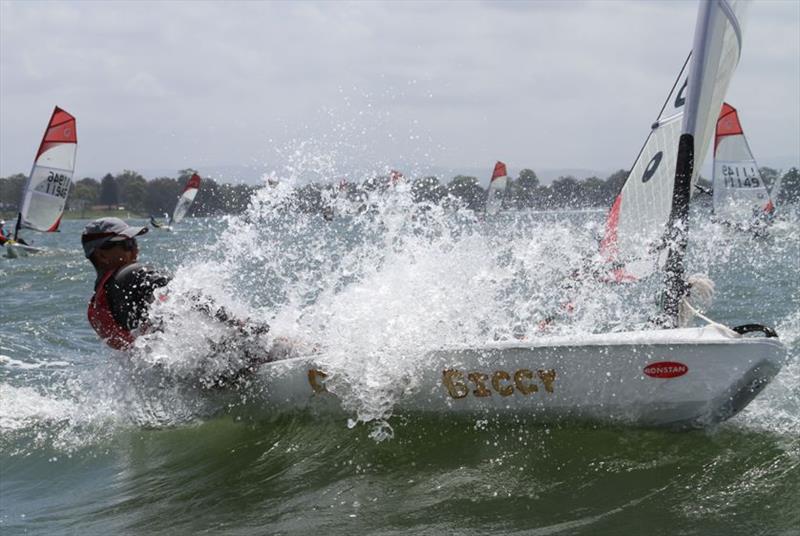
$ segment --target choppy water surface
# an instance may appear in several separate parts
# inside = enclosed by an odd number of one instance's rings
[[[553,331],[569,334],[641,327],[653,310],[655,288],[621,289],[590,282],[567,288],[564,279],[594,251],[603,213],[505,213],[487,222],[467,212],[413,206],[403,185],[358,207],[338,199],[334,222],[295,209],[285,184],[262,190],[242,218],[188,220],[173,233],[152,231],[141,240],[142,260],[175,273],[170,299],[157,312],[171,320],[164,331],[141,340],[134,356],[123,357],[100,345],[85,318],[94,275],[80,251],[79,234],[84,222],[66,221],[60,234],[35,238],[49,253],[17,260],[0,259],[2,322],[0,329],[0,529],[5,534],[167,534],[205,532],[225,534],[298,534],[321,528],[335,533],[456,533],[481,532],[535,534],[796,534],[800,525],[800,292],[800,228],[795,217],[778,223],[766,240],[737,234],[697,216],[692,235],[691,272],[705,272],[717,282],[717,297],[708,314],[726,324],[757,322],[775,326],[790,349],[789,361],[774,382],[741,415],[709,431],[675,432],[570,422],[539,423],[513,418],[478,418],[397,414],[386,386],[397,381],[431,350],[443,345],[537,336],[538,320],[556,313]],[[228,368],[237,355],[204,356],[226,332],[192,312],[184,296],[200,292],[239,315],[271,323],[272,333],[303,341],[351,382],[342,418],[305,414],[272,414],[239,392],[210,394],[200,386],[204,377]],[[576,310],[568,315],[560,311],[566,293],[576,296]]]

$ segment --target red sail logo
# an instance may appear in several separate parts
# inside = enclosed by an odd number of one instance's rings
[[[688,367],[684,364],[677,362],[665,361],[648,364],[643,370],[644,374],[650,377],[664,379],[673,378],[681,376],[688,372]]]

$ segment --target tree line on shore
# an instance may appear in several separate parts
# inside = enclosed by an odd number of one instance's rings
[[[159,215],[172,212],[179,194],[195,170],[185,169],[179,171],[177,177],[164,177],[148,180],[135,171],[126,170],[116,175],[106,174],[100,181],[87,177],[71,183],[67,204],[67,210],[79,211],[89,209],[123,207],[132,213]],[[609,207],[626,179],[628,171],[620,170],[603,179],[593,176],[581,180],[571,176],[561,176],[548,185],[542,185],[534,171],[526,168],[521,170],[517,177],[510,177],[503,199],[503,209],[531,209],[598,208]],[[415,202],[439,203],[459,203],[473,210],[482,211],[485,207],[488,190],[480,185],[478,177],[458,175],[445,184],[433,175],[409,180],[411,195]],[[295,196],[298,209],[308,212],[324,212],[333,191],[338,196],[343,195],[354,201],[364,201],[370,192],[387,190],[399,181],[408,180],[394,172],[390,175],[375,177],[359,183],[342,180],[338,182],[310,183],[296,189]],[[247,207],[251,197],[257,187],[243,184],[218,183],[205,177],[189,216],[207,216],[242,213]],[[16,212],[26,178],[22,173],[0,179],[0,209],[4,212]],[[797,203],[800,199],[800,170],[792,168],[783,175],[783,186],[778,204]],[[777,169],[761,167],[762,177],[771,185],[782,175]],[[701,184],[710,187],[710,183],[701,177]]]
[[[628,170],[618,170],[604,179],[594,176],[582,179],[563,175],[548,185],[542,185],[534,171],[528,168],[520,170],[518,177],[509,177],[507,187],[502,198],[502,207],[507,210],[532,209],[539,210],[609,208],[628,176]],[[417,178],[410,181],[410,190],[414,202],[441,203],[457,203],[477,211],[484,211],[487,198],[487,189],[481,186],[478,179],[472,176],[458,175],[445,184],[433,176]],[[308,211],[324,211],[327,197],[326,191],[337,190],[337,196],[342,195],[353,201],[364,200],[368,191],[389,189],[396,180],[396,176],[388,175],[368,180],[361,184],[342,182],[338,185],[312,183],[299,188],[297,194],[302,208]],[[783,185],[779,204],[800,202],[800,170],[792,168],[783,175]],[[781,175],[780,171],[763,166],[760,170],[768,185],[772,185]],[[711,183],[701,176],[698,184],[706,189],[711,188]]]
[[[150,214],[160,216],[166,213],[172,213],[178,198],[186,183],[195,171],[191,169],[179,170],[177,177],[162,177],[148,180],[136,171],[126,170],[116,175],[108,173],[100,181],[90,177],[83,178],[71,183],[66,206],[67,211],[77,211],[124,208],[129,212],[144,215]],[[209,216],[242,212],[247,206],[256,187],[243,184],[218,183],[211,178],[204,178],[200,189],[190,212],[190,216]],[[0,179],[0,210],[7,212],[16,212],[27,177],[21,173]]]

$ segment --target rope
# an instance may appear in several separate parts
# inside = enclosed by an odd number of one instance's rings
[[[741,336],[736,332],[730,328],[713,320],[706,316],[701,313],[700,311],[693,307],[686,297],[681,301],[681,306],[685,307],[695,316],[705,321],[708,325],[713,326],[717,328],[722,330],[728,334],[735,337]]]
[[[712,302],[715,286],[713,281],[704,274],[696,274],[688,278],[687,283],[689,290],[679,303],[679,313],[678,317],[679,327],[686,327],[693,316],[699,318],[708,324],[722,330],[728,334],[735,337],[741,336],[728,327],[713,320],[703,314],[689,302],[690,297],[696,298],[707,306]]]

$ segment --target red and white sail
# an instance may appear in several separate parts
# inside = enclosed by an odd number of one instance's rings
[[[494,215],[501,209],[503,194],[507,186],[507,172],[505,163],[498,161],[495,165],[489,186],[486,207],[487,214]]]
[[[684,206],[696,182],[711,141],[724,96],[740,57],[742,35],[741,24],[744,2],[737,0],[715,0],[700,3],[693,50],[648,137],[620,193],[615,200],[606,223],[605,235],[601,243],[601,252],[608,261],[624,267],[627,274],[642,277],[664,267],[668,256],[664,238],[672,225],[685,225],[676,218],[677,207]],[[683,184],[678,190],[676,177],[679,143],[682,135],[690,135],[693,140],[691,184]]]
[[[745,136],[736,109],[725,103],[718,119],[716,129],[713,175],[713,205],[714,213],[729,220],[738,220],[749,222],[755,214],[765,211],[771,211],[773,207],[766,186]]]
[[[188,181],[175,207],[172,218],[171,223],[178,223],[184,219],[190,208],[199,190],[201,182],[200,176],[195,172]]]
[[[402,182],[404,181],[404,176],[400,171],[396,170],[391,170],[390,173],[390,182],[391,186],[396,186]]]
[[[62,217],[73,177],[77,145],[76,122],[74,117],[62,109],[55,107],[36,155],[32,169],[23,193],[19,215],[17,229],[26,228],[44,232],[57,232]]]

